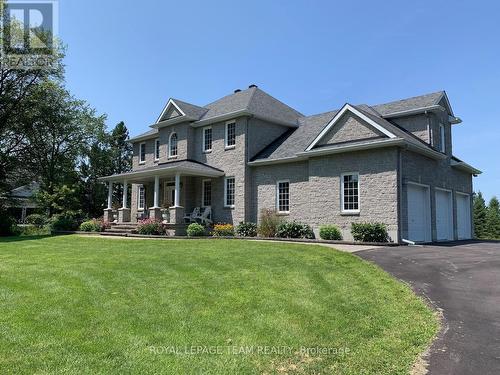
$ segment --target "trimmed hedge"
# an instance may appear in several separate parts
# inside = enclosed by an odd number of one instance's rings
[[[257,224],[250,222],[240,222],[238,226],[236,228],[236,232],[238,236],[245,237],[256,237],[257,235]]]
[[[319,234],[321,239],[326,240],[342,240],[342,236],[341,232],[337,226],[333,225],[325,225],[320,227]]]
[[[80,231],[91,232],[101,232],[105,230],[106,229],[106,225],[100,220],[96,219],[92,219],[84,222],[80,225]]]
[[[191,237],[204,236],[206,233],[205,227],[203,225],[196,223],[192,223],[188,226],[187,231],[187,235]]]
[[[58,214],[54,215],[50,220],[49,224],[51,231],[76,231],[79,227],[79,214],[71,212],[66,212],[68,213]]]
[[[301,223],[296,221],[290,222],[283,222],[277,226],[277,231],[276,236],[280,238],[299,238],[314,239],[315,237],[312,229],[309,225]]]
[[[351,232],[353,237],[355,241],[368,242],[389,242],[389,237],[387,231],[386,225],[382,223],[351,223]]]

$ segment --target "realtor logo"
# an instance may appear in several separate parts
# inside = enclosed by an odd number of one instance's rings
[[[0,56],[2,66],[14,69],[37,69],[52,68],[56,60],[56,46],[58,6],[57,0],[33,0],[29,1],[13,0],[0,0],[1,15],[0,26],[2,35],[0,40],[1,48]]]

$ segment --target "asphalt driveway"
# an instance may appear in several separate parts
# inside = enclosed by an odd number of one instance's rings
[[[500,374],[500,241],[498,242],[465,242],[417,247],[405,247],[379,248],[356,252],[358,256],[375,263],[399,279],[408,282],[418,294],[425,296],[436,308],[443,310],[443,328],[438,338],[431,347],[428,368],[430,374],[442,375],[447,374]]]

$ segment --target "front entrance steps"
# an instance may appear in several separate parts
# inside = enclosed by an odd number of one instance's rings
[[[110,228],[105,230],[105,233],[116,234],[131,234],[136,232],[138,225],[137,223],[112,223]]]

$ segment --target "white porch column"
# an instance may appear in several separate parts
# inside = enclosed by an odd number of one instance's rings
[[[124,181],[123,186],[123,195],[122,208],[127,208],[127,198],[128,192],[127,181]]]
[[[160,185],[159,176],[155,176],[154,187],[154,203],[153,208],[159,208],[159,199],[160,191],[159,193]]]
[[[112,201],[113,187],[113,183],[110,181],[108,184],[108,196],[107,205],[107,209],[112,209]]]
[[[179,207],[180,205],[180,175],[178,172],[175,176],[175,198],[174,207]]]

